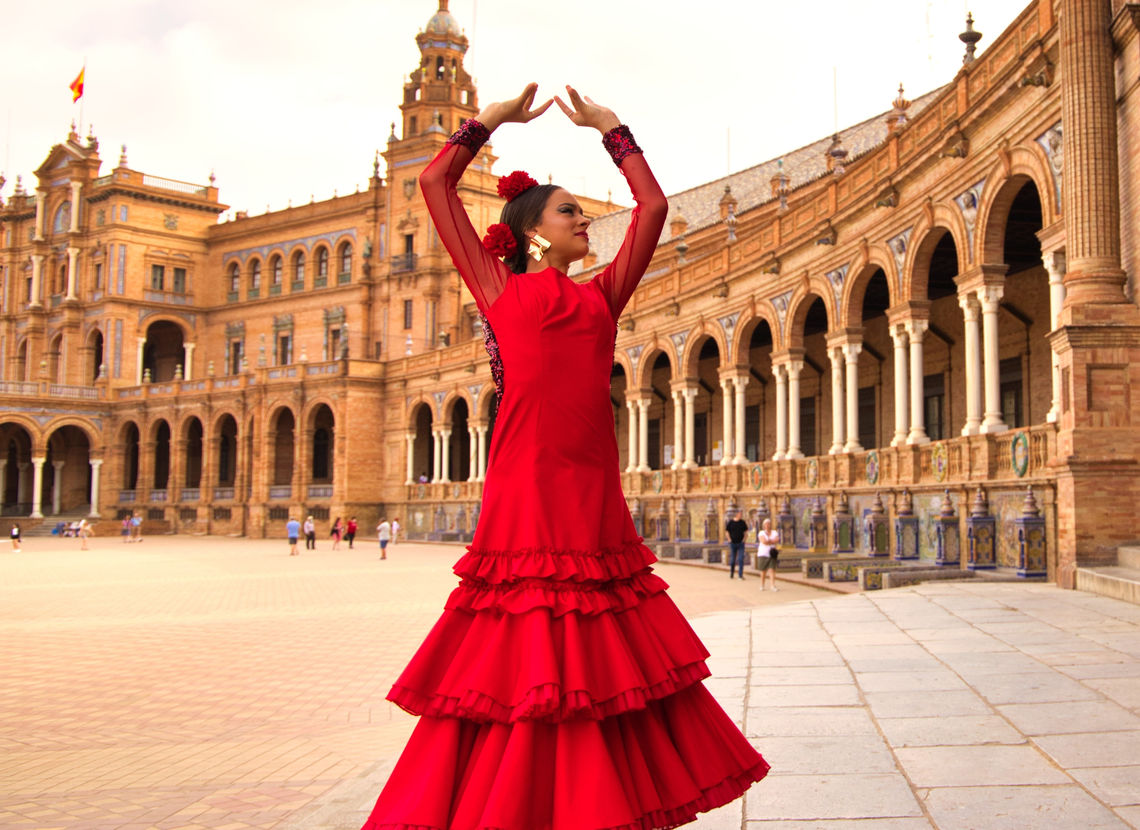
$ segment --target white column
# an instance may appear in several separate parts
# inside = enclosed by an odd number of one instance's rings
[[[37,188],[36,195],[35,234],[34,239],[40,242],[44,237],[46,204],[45,203],[47,190]]]
[[[406,484],[410,485],[415,482],[414,465],[414,451],[415,433],[405,433],[406,447]]]
[[[27,503],[27,471],[29,466],[27,462],[18,462],[17,467],[18,474],[17,479],[17,503],[22,504]]]
[[[440,475],[442,456],[441,435],[440,430],[437,428],[432,430],[433,444],[433,468],[432,483],[436,483],[440,481]]]
[[[60,461],[52,461],[54,472],[52,491],[52,514],[57,515],[61,512],[62,472],[66,462]]]
[[[68,255],[68,270],[66,288],[66,299],[78,299],[76,293],[79,247],[70,247],[67,249]],[[73,212],[73,222],[75,218],[75,214]]]
[[[776,383],[776,449],[772,460],[781,460],[786,457],[788,432],[787,431],[787,371],[785,366],[781,364],[773,364],[772,369]]]
[[[800,375],[804,364],[802,360],[792,360],[787,363],[788,377],[788,448],[785,457],[793,459],[804,458],[800,445],[801,438],[800,431]]]
[[[1066,265],[1066,257],[1056,251],[1043,254],[1043,262],[1049,274],[1051,325],[1051,330],[1056,330],[1059,326],[1059,319],[1066,292],[1063,281]],[[1054,423],[1058,422],[1061,406],[1061,370],[1059,357],[1055,350],[1051,350],[1052,378],[1052,396],[1050,409],[1046,416],[1046,422]]]
[[[487,454],[487,440],[488,426],[478,426],[478,441],[479,445],[478,456],[479,464],[478,481],[485,481],[488,455]]]
[[[828,347],[828,355],[831,365],[831,388],[833,441],[828,454],[837,454],[844,451],[844,418],[843,409],[845,400],[844,387],[844,366],[843,349],[839,346]]]
[[[42,494],[42,488],[43,466],[46,459],[42,457],[37,458],[33,457],[32,461],[33,469],[33,475],[32,510],[29,516],[31,518],[43,518],[41,492]]]
[[[670,468],[676,470],[682,468],[684,459],[683,425],[684,415],[683,396],[678,388],[672,391],[674,405],[673,421],[674,429],[673,461]]]
[[[103,459],[93,459],[89,461],[91,469],[91,507],[88,516],[94,518],[99,518],[101,514],[99,509],[100,497],[100,472]]]
[[[136,362],[136,385],[140,385],[143,383],[144,363],[144,353],[146,342],[146,337],[137,337]]]
[[[695,398],[698,392],[697,388],[686,388],[681,392],[684,400],[685,444],[685,450],[683,468],[692,469],[698,466],[695,460]]]
[[[908,382],[907,353],[908,345],[905,330],[902,326],[892,325],[889,332],[894,345],[894,376],[895,428],[894,435],[891,442],[891,446],[899,446],[905,444],[908,431],[907,405],[908,401]]]
[[[858,375],[858,358],[862,347],[862,343],[847,343],[843,348],[846,366],[846,392],[847,438],[844,447],[845,453],[858,452],[864,449],[859,441]]]
[[[924,421],[924,370],[923,337],[928,325],[927,320],[912,320],[905,323],[910,345],[910,379],[909,383],[911,403],[910,429],[907,438],[907,443],[912,445],[929,443],[929,438],[925,432]]]
[[[627,434],[628,442],[627,466],[624,472],[631,473],[636,470],[638,463],[637,459],[638,453],[638,438],[637,431],[638,417],[636,413],[637,401],[627,398],[626,402],[627,410],[628,436]]]
[[[450,483],[449,470],[450,472],[450,438],[452,434],[452,430],[448,428],[444,428],[440,430],[442,449],[442,465],[440,481],[444,483]]]
[[[648,461],[648,414],[650,403],[649,398],[642,398],[638,400],[639,420],[638,434],[639,442],[638,461],[637,470],[640,472],[650,472],[650,467]]]
[[[468,425],[469,445],[469,468],[468,481],[474,481],[478,480],[478,449],[477,430],[474,426]]]
[[[192,380],[193,375],[192,371],[193,361],[193,356],[196,344],[192,342],[184,343],[184,356],[185,364],[183,368],[183,378],[186,382]]]
[[[725,466],[732,464],[734,454],[732,448],[734,435],[733,424],[733,396],[731,392],[732,382],[731,378],[720,378],[720,384],[722,391],[722,455],[719,464]]]
[[[36,254],[31,257],[33,263],[31,297],[29,301],[29,306],[41,306],[43,268],[44,259],[43,255]]]
[[[746,400],[746,388],[750,380],[748,375],[739,375],[734,379],[735,387],[735,406],[736,410],[735,417],[735,455],[733,459],[733,464],[742,465],[747,463],[745,430],[746,424],[745,406]]]
[[[985,411],[980,430],[984,434],[1004,431],[1008,428],[1002,419],[1000,395],[1000,365],[998,335],[998,312],[1003,291],[1002,286],[984,286],[978,290],[978,298],[981,305],[983,322],[983,335]]]
[[[72,196],[71,197],[72,207],[69,231],[73,233],[78,232],[79,228],[82,182],[78,180],[72,180],[70,184]]]
[[[972,294],[968,293],[958,297],[964,320],[964,354],[965,376],[966,420],[960,432],[962,436],[975,435],[979,433],[982,419],[982,374],[980,356],[979,308],[976,300]]]

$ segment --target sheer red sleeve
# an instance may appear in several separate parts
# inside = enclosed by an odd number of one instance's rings
[[[602,141],[628,182],[636,205],[632,212],[630,224],[623,242],[613,260],[594,280],[605,295],[614,319],[618,318],[644,274],[656,249],[668,210],[667,200],[627,127],[622,126],[607,132]]]
[[[430,214],[442,242],[481,311],[486,311],[500,295],[507,281],[510,270],[484,247],[464,208],[457,192],[457,185],[464,171],[489,135],[485,126],[470,118],[449,140],[445,147],[420,175],[419,182]]]

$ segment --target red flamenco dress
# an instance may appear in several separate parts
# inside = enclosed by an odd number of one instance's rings
[[[708,653],[668,596],[665,582],[650,571],[655,558],[636,533],[621,490],[610,391],[616,320],[648,265],[665,219],[668,203],[626,127],[607,132],[603,142],[628,180],[637,204],[624,242],[611,265],[588,283],[579,284],[555,269],[516,275],[483,248],[456,192],[457,181],[489,134],[479,122],[469,119],[421,176],[421,185],[435,225],[482,313],[500,401],[477,534],[453,570],[461,577],[440,618],[387,697],[420,719],[363,830],[647,830],[677,826],[738,797],[769,768],[703,685]]]

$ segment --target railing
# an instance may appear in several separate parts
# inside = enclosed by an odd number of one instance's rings
[[[201,492],[200,488],[182,488],[180,492],[180,501],[198,501],[201,497]]]
[[[147,301],[175,304],[183,305],[193,304],[193,297],[185,293],[153,290],[146,290],[143,295]]]
[[[275,485],[269,487],[268,496],[270,500],[286,500],[292,498],[292,489],[291,485]]]
[[[109,174],[104,176],[96,178],[92,183],[92,187],[99,187],[111,184],[113,180],[113,174]]]
[[[121,489],[119,492],[119,503],[124,504],[136,502],[136,490],[132,489]]]
[[[200,185],[148,175],[143,175],[143,185],[177,192],[205,197],[208,195],[208,188]]]
[[[70,385],[56,384],[50,384],[48,390],[48,394],[53,397],[69,397],[93,400],[97,400],[101,397],[99,388]]]
[[[283,367],[281,368],[273,368],[268,371],[268,379],[274,379],[289,378],[296,377],[297,371],[295,367]]]
[[[233,487],[216,487],[214,490],[214,500],[233,500],[235,495],[235,491]]]
[[[320,364],[306,366],[305,371],[306,375],[336,374],[339,368],[337,362],[329,362]]]
[[[39,391],[39,384],[35,382],[21,381],[0,381],[0,394],[36,395]]]
[[[416,266],[417,256],[413,252],[400,255],[394,256],[391,259],[390,269],[391,273],[401,273],[414,270]]]
[[[308,498],[319,498],[324,499],[331,498],[333,494],[333,485],[308,485]]]
[[[152,502],[167,502],[168,490],[164,488],[159,489],[152,489],[150,492],[150,496],[149,500]]]

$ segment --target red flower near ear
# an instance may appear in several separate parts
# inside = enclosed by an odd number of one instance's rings
[[[502,258],[509,258],[517,252],[517,243],[513,233],[505,223],[496,223],[489,226],[483,240],[484,247],[495,256]]]
[[[500,196],[509,202],[522,193],[539,183],[524,171],[515,171],[499,178],[497,189]]]

